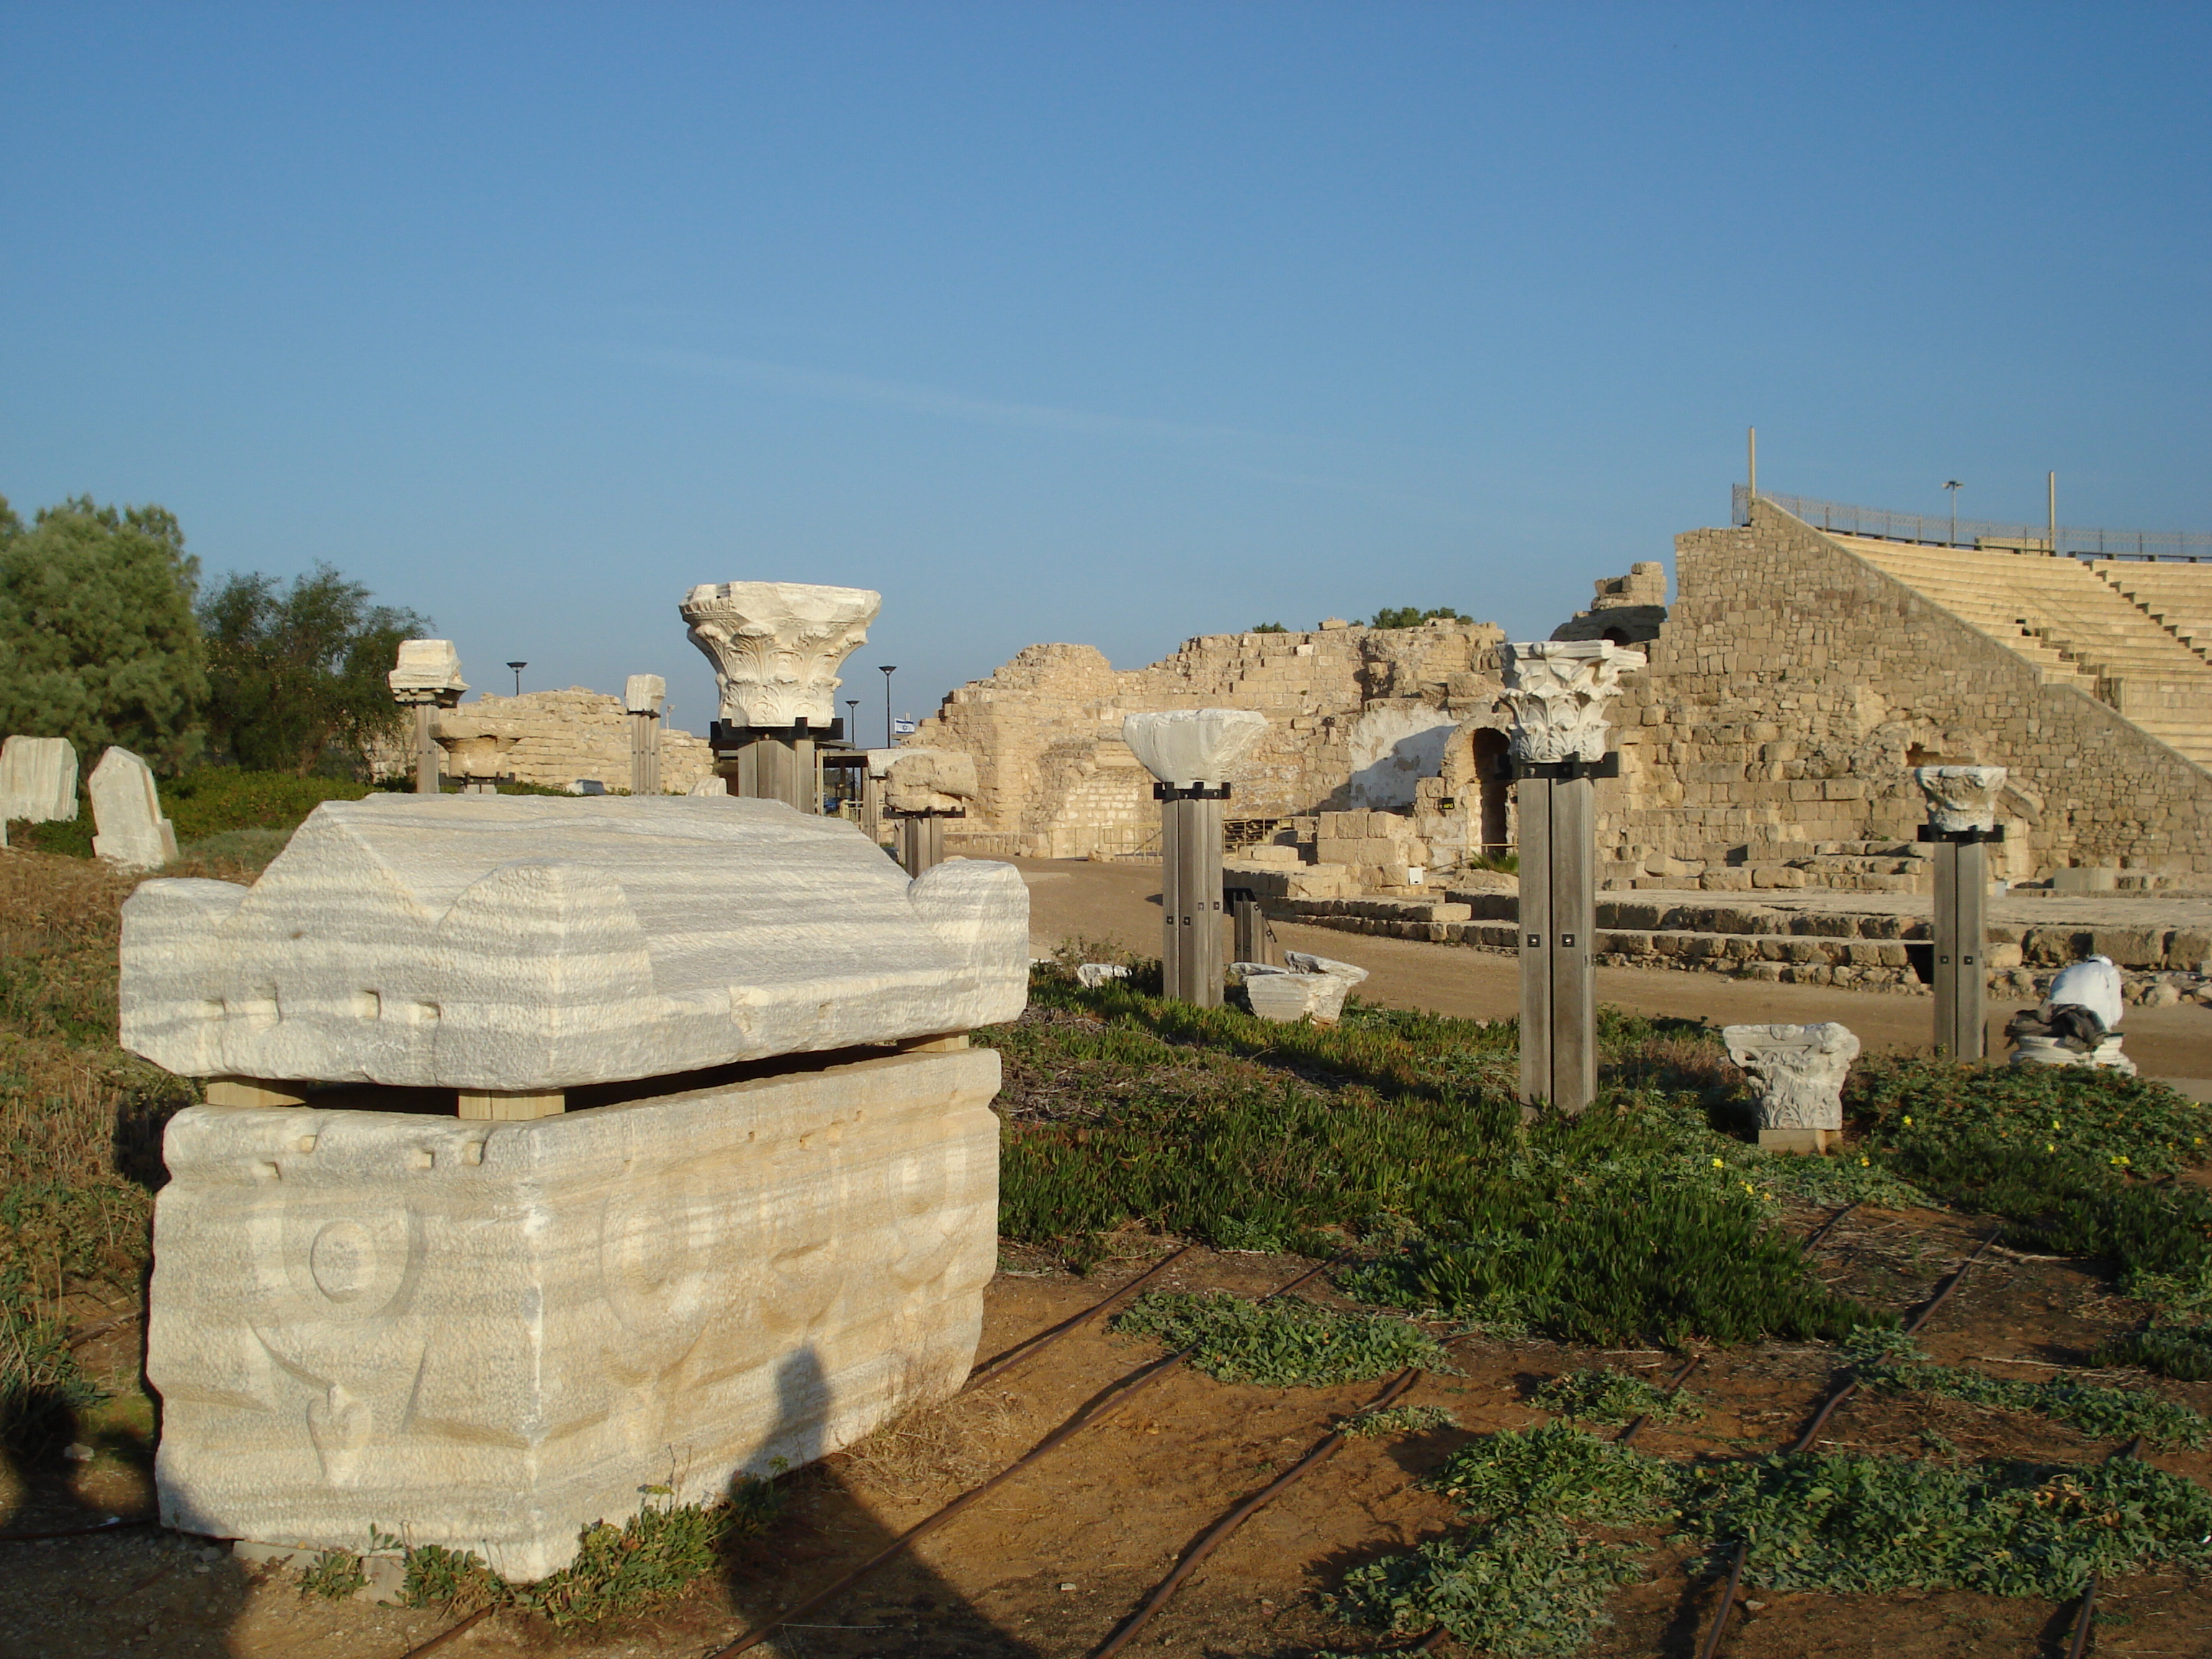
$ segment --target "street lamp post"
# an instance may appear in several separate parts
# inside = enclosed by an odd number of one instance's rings
[[[1949,493],[1950,503],[1950,520],[1949,544],[1955,546],[1957,543],[1956,491],[1962,487],[1961,482],[1954,479],[1947,482],[1942,487]]]
[[[514,672],[514,695],[519,697],[520,694],[520,673],[527,665],[526,661],[512,660],[505,664]]]
[[[884,744],[886,748],[894,746],[892,726],[891,676],[896,672],[896,665],[878,665],[884,678],[885,738]]]

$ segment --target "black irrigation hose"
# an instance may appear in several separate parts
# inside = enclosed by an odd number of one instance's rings
[[[1109,1305],[1154,1278],[1195,1247],[1188,1244],[1179,1248],[1087,1309],[1051,1328],[1028,1339],[970,1375],[959,1391],[965,1394],[1030,1358],[1103,1313]]]
[[[1265,1488],[1236,1507],[1205,1533],[1124,1624],[1095,1650],[1091,1659],[1107,1659],[1127,1645],[1206,1559],[1251,1516],[1340,1449],[1347,1436],[1342,1428],[1334,1431]],[[1372,1412],[1387,1407],[1413,1386],[1422,1373],[1411,1368],[1400,1374],[1366,1409]]]
[[[1176,1370],[1198,1349],[1195,1343],[1133,1371],[1014,1462],[918,1523],[836,1581],[707,1656],[707,1659],[728,1659],[757,1645],[781,1626],[831,1601],[906,1550],[913,1541],[952,1518],[955,1515],[1083,1430],[1116,1411],[1138,1392]],[[1263,1303],[1285,1294],[1325,1271],[1337,1257],[1314,1266],[1261,1299]]]
[[[1702,1356],[1693,1355],[1677,1370],[1662,1391],[1662,1399],[1672,1400],[1689,1376],[1701,1363]],[[1638,1415],[1617,1437],[1616,1443],[1628,1444],[1650,1420],[1651,1413],[1647,1411]]]
[[[497,1608],[487,1606],[468,1615],[458,1623],[419,1645],[408,1650],[400,1659],[419,1659],[443,1647],[490,1616]]]
[[[2067,1650],[2067,1659],[2085,1659],[2094,1627],[2094,1615],[2100,1586],[2100,1576],[2093,1572],[2090,1576],[2074,1622]],[[2118,1462],[2139,1455],[2142,1437],[2137,1435],[2117,1451],[2108,1462]]]
[[[1715,1659],[1736,1599],[1749,1550],[1748,1540],[1739,1542],[1733,1553],[1729,1576],[1717,1613],[1698,1651],[1698,1659]],[[1906,1335],[1915,1335],[1945,1303],[1999,1235],[1997,1229],[1990,1232],[1904,1327]],[[1860,1382],[1852,1376],[1831,1392],[1798,1439],[1787,1449],[1790,1455],[1802,1454],[1812,1447],[1820,1431],[1834,1412],[1857,1391]]]
[[[1801,1249],[1807,1254],[1818,1248],[1833,1229],[1859,1207],[1859,1200],[1854,1200],[1841,1208],[1802,1242]]]

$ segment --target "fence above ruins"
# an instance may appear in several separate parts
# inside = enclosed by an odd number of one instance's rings
[[[1845,534],[1916,543],[2041,553],[2051,552],[2051,529],[2045,524],[2008,523],[1904,513],[1761,491],[1760,498],[1817,528]],[[2073,557],[2202,562],[2212,559],[2212,533],[2113,530],[2060,526],[2057,530],[2057,552]],[[1750,492],[1747,485],[1733,486],[1731,523],[1740,526],[1749,523]]]

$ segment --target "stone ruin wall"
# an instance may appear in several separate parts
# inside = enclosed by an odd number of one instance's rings
[[[621,697],[574,687],[509,696],[486,694],[476,701],[437,712],[435,729],[445,753],[444,776],[495,776],[549,787],[565,788],[580,780],[598,779],[611,793],[627,793],[631,775],[629,720]],[[660,730],[661,783],[665,793],[681,794],[714,771],[711,749],[704,738],[664,725]],[[377,778],[410,775],[415,763],[410,738],[377,747],[370,755],[373,773]]]
[[[1676,538],[1678,598],[1650,651],[1649,672],[1627,678],[1616,712],[1624,777],[1601,786],[1599,837],[1608,884],[1714,888],[1856,884],[1850,870],[1878,846],[1911,848],[1925,811],[1908,770],[1919,763],[1985,763],[2008,767],[2001,873],[2026,880],[2073,862],[2178,873],[2212,870],[2212,780],[2109,707],[2072,686],[2044,684],[2033,665],[1798,520],[1759,503],[1747,528],[1693,530]]]
[[[1211,706],[1254,709],[1268,716],[1269,732],[1241,777],[1226,814],[1231,819],[1283,819],[1357,806],[1411,811],[1425,794],[1429,831],[1449,842],[1452,828],[1433,804],[1453,780],[1470,769],[1473,726],[1496,724],[1500,630],[1492,624],[1439,623],[1400,630],[1335,624],[1309,632],[1200,636],[1146,668],[1117,672],[1094,647],[1063,644],[1030,646],[989,677],[955,689],[911,738],[915,744],[960,750],[976,758],[980,793],[969,818],[950,839],[963,852],[1069,858],[1156,848],[1159,819],[1149,775],[1120,738],[1125,714]]]

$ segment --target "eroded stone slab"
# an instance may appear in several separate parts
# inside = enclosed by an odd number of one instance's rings
[[[752,799],[385,795],[319,806],[252,888],[196,878],[144,883],[123,908],[122,1042],[173,1073],[529,1092],[658,1075],[739,1060],[957,1032],[1014,1018],[1026,999],[1028,891],[1012,866],[973,860],[947,863],[912,883],[851,824]]]
[[[179,851],[173,825],[161,812],[158,792],[150,768],[140,757],[118,746],[107,749],[87,781],[97,830],[93,841],[95,855],[128,870],[154,870],[177,859]]]
[[[191,1108],[171,1121],[164,1145],[171,1179],[156,1200],[147,1370],[164,1407],[156,1472],[165,1524],[213,1536],[365,1551],[372,1528],[482,1554],[503,1574],[535,1579],[568,1562],[580,1527],[635,1513],[641,1486],[673,1485],[678,1502],[713,1498],[739,1473],[766,1475],[848,1443],[908,1403],[951,1393],[972,1364],[995,1251],[998,1054],[969,1049],[879,1058],[516,1123],[304,1108]]]
[[[74,821],[77,816],[79,763],[75,748],[67,738],[10,735],[0,749],[0,821],[18,820],[34,822]]]

